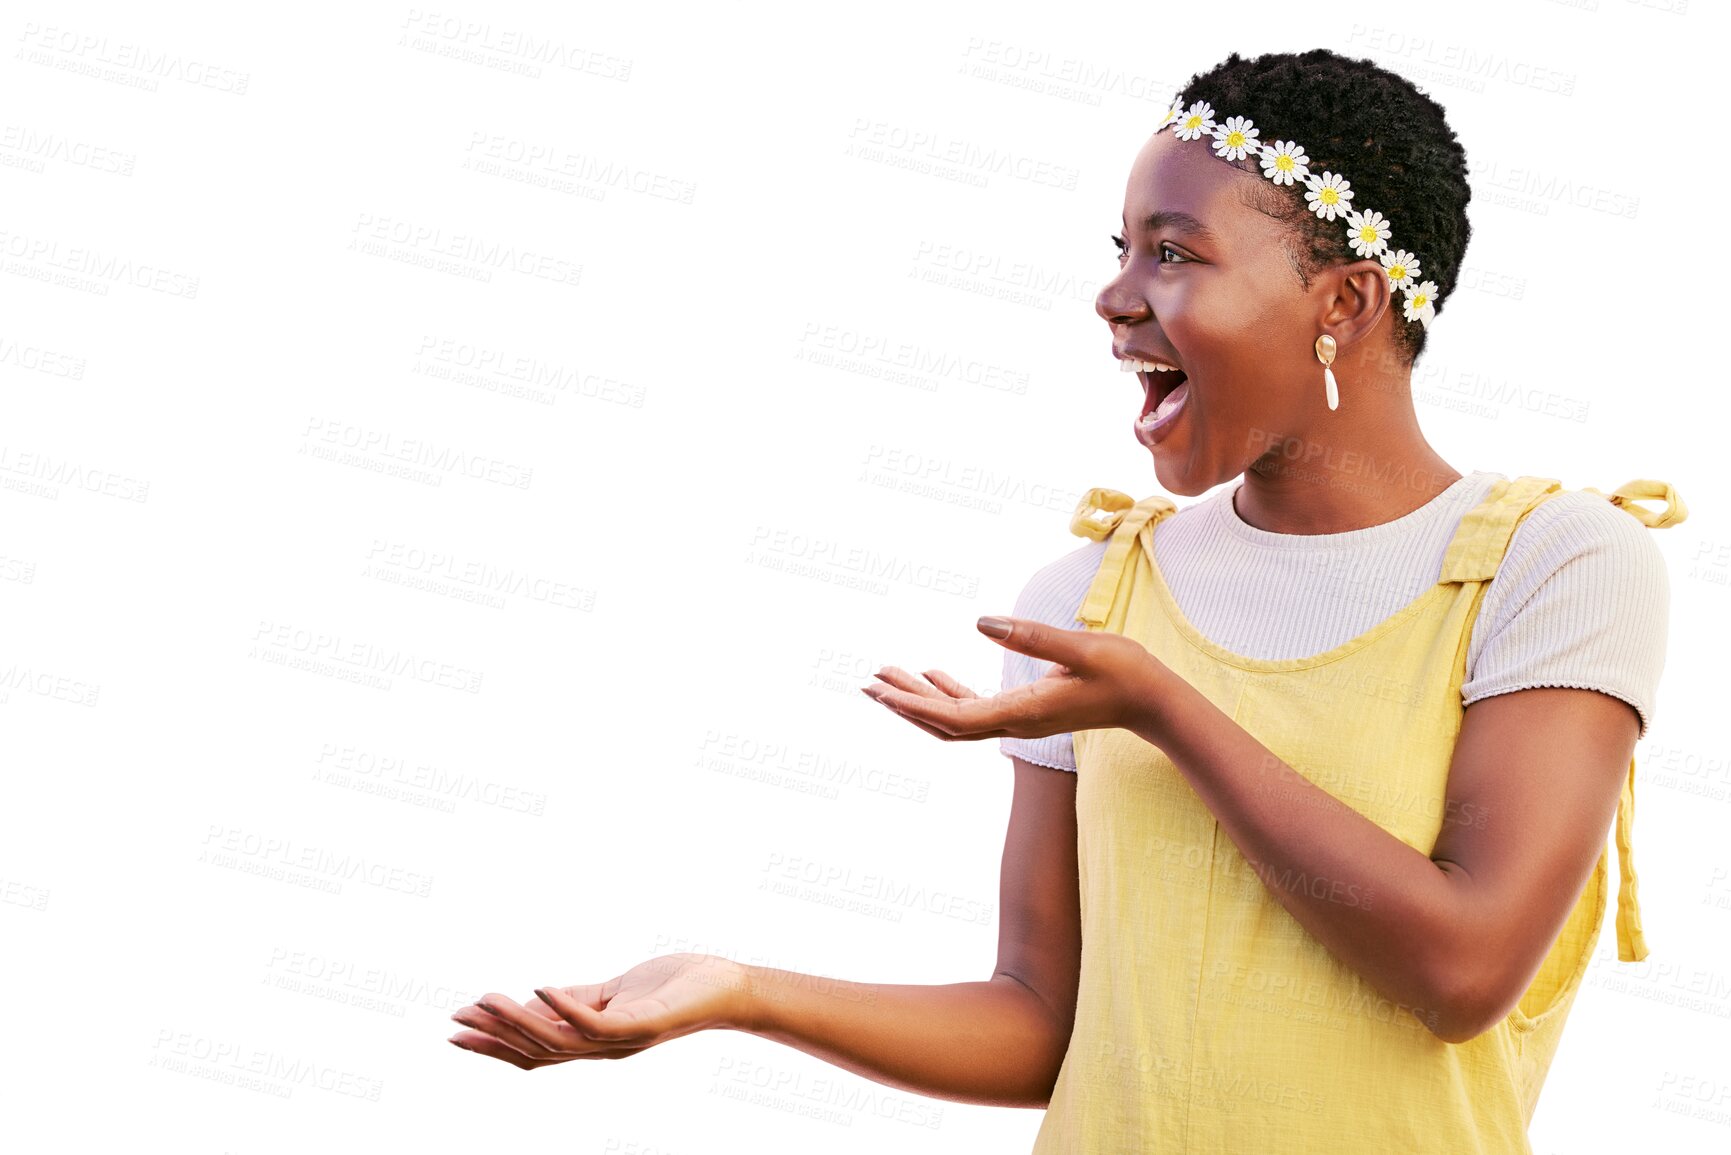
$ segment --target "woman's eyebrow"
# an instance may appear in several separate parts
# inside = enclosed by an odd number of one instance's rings
[[[1143,230],[1152,231],[1168,226],[1181,230],[1188,231],[1211,243],[1219,243],[1215,234],[1197,218],[1188,213],[1175,210],[1159,210],[1148,215],[1143,222]]]

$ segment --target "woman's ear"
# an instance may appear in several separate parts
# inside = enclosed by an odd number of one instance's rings
[[[1353,348],[1379,324],[1385,312],[1395,307],[1393,292],[1386,269],[1375,258],[1366,258],[1340,266],[1332,271],[1337,285],[1330,309],[1323,319],[1328,331],[1334,334],[1342,349]]]

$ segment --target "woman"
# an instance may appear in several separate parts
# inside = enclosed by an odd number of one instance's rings
[[[889,666],[865,693],[941,740],[996,738],[1015,766],[1014,800],[1003,861],[999,964],[990,981],[935,986],[850,984],[686,954],[655,959],[601,985],[539,989],[529,1008],[495,994],[458,1013],[458,1044],[521,1066],[627,1054],[706,1026],[751,1030],[897,1088],[965,1102],[1048,1107],[1035,1152],[1528,1152],[1525,1133],[1607,905],[1606,828],[1618,819],[1620,959],[1645,958],[1630,853],[1634,746],[1648,724],[1664,654],[1668,602],[1665,562],[1644,533],[1686,516],[1669,485],[1635,481],[1611,494],[1450,466],[1426,441],[1415,419],[1409,379],[1430,323],[1454,288],[1468,238],[1466,159],[1440,108],[1407,81],[1369,62],[1321,50],[1228,60],[1190,80],[1136,160],[1128,180],[1117,275],[1096,300],[1122,366],[1136,371],[1145,399],[1134,428],[1167,492],[1216,495],[1180,510],[1168,499],[1089,490],[1070,527],[1092,541],[1036,573],[1010,618],[982,617],[978,627],[1005,647],[1004,691],[982,698],[937,670],[919,678]],[[1665,497],[1662,514],[1633,501]]]

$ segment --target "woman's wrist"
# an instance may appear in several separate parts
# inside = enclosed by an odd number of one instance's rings
[[[743,978],[742,989],[732,1003],[728,1018],[727,1028],[753,1034],[763,1035],[772,1026],[767,1009],[774,999],[766,996],[770,980],[765,968],[750,964],[739,964]]]
[[[720,992],[706,1007],[708,1013],[697,1026],[698,1030],[721,1029],[753,1031],[760,1017],[759,1009],[762,1001],[756,996],[761,980],[754,972],[759,969],[724,956],[716,955],[688,955],[679,957],[700,961],[694,966],[688,964],[680,978]]]
[[[1170,721],[1182,705],[1183,694],[1196,692],[1193,687],[1173,673],[1170,668],[1149,653],[1139,667],[1130,696],[1130,715],[1124,727],[1155,746],[1165,748],[1170,732]]]

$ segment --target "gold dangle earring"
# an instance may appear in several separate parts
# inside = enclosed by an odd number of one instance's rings
[[[1339,406],[1337,383],[1331,368],[1337,349],[1335,339],[1330,335],[1325,333],[1318,337],[1315,344],[1316,357],[1325,366],[1325,388],[1327,404],[1330,410],[1336,410]]]

